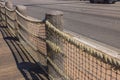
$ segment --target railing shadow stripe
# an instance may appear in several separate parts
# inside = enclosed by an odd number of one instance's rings
[[[14,57],[18,68],[26,80],[32,80],[30,79],[35,80],[40,80],[40,79],[44,80],[43,77],[38,73],[40,73],[45,76],[44,73],[39,67],[37,63],[34,59],[24,47],[20,44],[18,44],[18,39],[12,36],[13,35],[9,32],[8,28],[3,26],[4,27],[0,27],[1,33],[2,31],[3,38],[4,38],[12,53]],[[29,76],[25,73],[28,72],[30,76]],[[25,60],[26,58],[27,60],[28,61]],[[32,76],[31,77],[31,78],[28,77]],[[27,68],[28,66],[28,70]]]

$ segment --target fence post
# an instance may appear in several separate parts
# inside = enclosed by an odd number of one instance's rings
[[[51,12],[47,12],[45,18],[45,20],[49,21],[50,23],[58,29],[62,31],[63,31],[63,12],[59,11],[49,11]],[[56,80],[63,80],[63,76],[60,75],[54,70],[48,60],[48,74],[50,75],[49,77],[50,79],[51,80],[52,80],[51,77],[50,78],[51,75],[53,79]],[[48,57],[50,57],[55,64],[59,64],[55,61],[59,61],[58,60],[59,59],[54,56],[60,57],[58,58],[62,60],[59,60],[61,61],[64,59],[60,56],[62,55],[56,54],[52,53],[54,52],[51,53],[51,52],[48,47],[47,53]],[[62,47],[61,39],[58,40],[57,35],[56,34],[52,35],[49,35],[47,33],[47,38],[48,40],[48,36],[50,37],[51,36],[55,38],[53,40],[53,38],[49,40],[56,44],[60,46],[61,49]],[[61,64],[62,65],[58,66],[64,70],[62,62]],[[50,30],[46,31],[47,32]]]
[[[17,5],[16,8],[16,10],[24,16],[27,16],[27,7],[22,5]],[[16,15],[15,24],[14,24],[16,28],[15,32],[16,36],[19,40],[21,42],[23,41],[21,40],[20,40],[19,36],[20,38],[19,33],[19,27],[18,23],[17,12]],[[27,26],[27,25],[28,24],[24,25]]]
[[[46,17],[45,18],[53,25],[60,30],[63,30],[63,12],[59,11],[51,11],[46,13]]]
[[[5,2],[5,7],[9,8],[9,9],[13,9],[13,7],[12,0],[7,0],[9,1]],[[5,26],[7,26],[7,15],[6,8],[5,9]]]
[[[7,0],[9,1],[5,2],[5,6],[10,9],[13,9],[13,5],[12,0]]]
[[[22,5],[17,5],[16,8],[17,11],[20,11],[18,12],[25,16],[27,16],[27,7]]]

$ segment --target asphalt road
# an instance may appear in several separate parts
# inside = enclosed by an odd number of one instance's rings
[[[20,4],[24,5],[28,7],[28,14],[33,17],[40,19],[44,19],[45,13],[51,10],[59,10],[64,12],[64,28],[66,29],[74,32],[87,37],[103,43],[119,49],[120,49],[120,2],[118,2],[115,4],[90,4],[89,2],[85,1],[86,2],[82,1],[64,1],[50,0],[52,1],[44,0],[13,0],[14,2],[14,4]]]

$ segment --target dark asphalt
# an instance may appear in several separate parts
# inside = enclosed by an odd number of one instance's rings
[[[40,19],[44,19],[45,13],[51,10],[59,10],[64,12],[64,28],[66,29],[74,32],[85,36],[87,37],[103,43],[119,49],[120,49],[120,21],[120,12],[119,8],[120,8],[119,4],[120,4],[119,2],[115,4],[90,4],[89,2],[71,1],[53,1],[53,0],[48,2],[47,0],[46,1],[38,0],[29,0],[29,3],[28,0],[20,0],[18,3],[18,0],[14,0],[14,3],[17,4],[22,4],[28,7],[28,14],[33,17]]]

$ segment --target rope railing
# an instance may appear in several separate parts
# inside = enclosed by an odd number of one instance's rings
[[[74,36],[63,31],[61,18],[62,14],[63,13],[55,12],[47,13],[46,16],[45,20],[43,21],[33,18],[27,15],[26,11],[26,7],[22,6],[16,6],[16,8],[11,9],[11,6],[9,9],[9,6],[1,4],[0,5],[0,16],[5,24],[6,27],[7,25],[9,29],[13,34],[13,35],[19,39],[20,43],[24,45],[24,47],[31,47],[37,53],[36,56],[38,56],[39,60],[38,62],[44,65],[48,66],[48,71],[45,70],[45,71],[48,75],[50,79],[51,80],[119,80],[120,78],[120,62],[119,58],[111,55],[93,47],[85,43],[81,42],[74,38],[73,39]]]
[[[113,66],[114,65],[116,67],[120,67],[120,60],[111,56],[101,52],[101,51],[94,49],[88,45],[83,44],[85,43],[80,43],[80,42],[74,39],[69,35],[61,31],[53,26],[50,22],[46,21],[47,27],[50,28],[53,32],[62,37],[72,44],[76,46],[76,47],[81,49],[82,51],[86,52],[91,55],[97,57],[97,58],[102,60],[107,63],[108,63]],[[56,48],[55,52],[56,51],[61,49]]]
[[[5,8],[1,3],[1,9],[0,7],[1,11],[0,10],[1,13],[1,17],[2,21],[5,21]]]
[[[119,73],[119,69],[120,65],[119,59],[114,52],[113,50],[112,53],[113,51],[112,55],[110,51],[109,50],[106,54],[104,51],[97,48],[97,49],[93,47],[92,46],[85,43],[79,41],[69,34],[66,33],[62,31],[55,27],[58,22],[54,23],[52,22],[55,22],[55,15],[58,13],[54,14],[53,12],[53,16],[54,20],[51,20],[51,14],[47,14],[49,15],[48,17],[50,21],[46,21],[47,34],[47,38],[48,40],[56,45],[56,47],[60,47],[58,48],[60,49],[56,48],[53,49],[57,49],[53,51],[61,50],[61,52],[52,52],[51,53],[51,48],[48,52],[50,51],[48,54],[52,60],[58,67],[60,69],[68,76],[70,77],[70,80],[89,80],[99,80],[118,79],[118,77],[120,77]],[[53,69],[49,72],[54,75],[55,73],[56,72],[52,71]],[[62,26],[58,24],[57,27]],[[65,56],[64,58],[62,55],[63,53]],[[56,21],[58,21],[57,19]],[[115,76],[116,74],[116,78]],[[54,77],[56,77],[55,75]],[[58,54],[55,54],[56,53]]]
[[[6,21],[6,26],[10,26],[8,27],[9,29],[12,33],[12,35],[13,33],[15,37],[15,33],[16,27],[15,26],[16,18],[15,14],[16,16],[15,9],[10,9],[5,6],[4,9],[5,7],[5,11],[6,17],[5,15]]]

